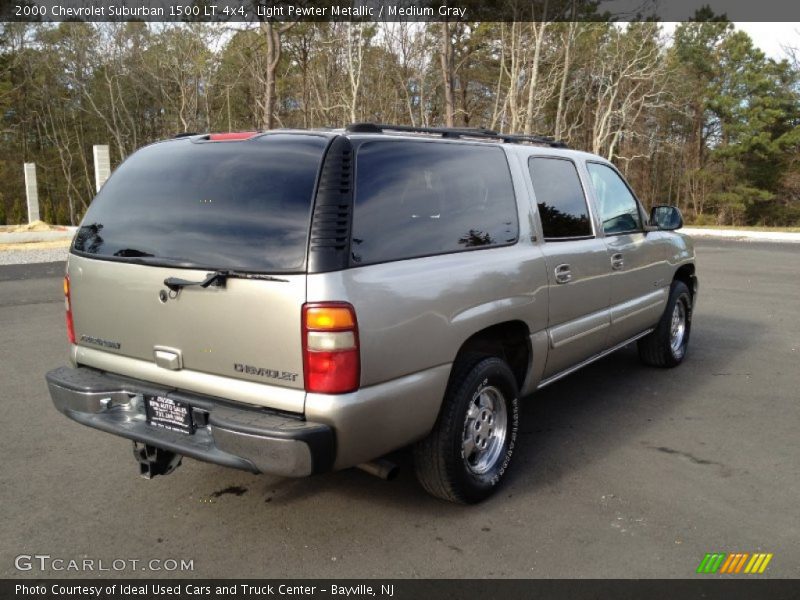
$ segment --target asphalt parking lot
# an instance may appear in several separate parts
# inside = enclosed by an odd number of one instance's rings
[[[355,469],[303,480],[280,480],[187,460],[174,474],[148,481],[139,478],[129,442],[71,423],[52,407],[43,373],[67,361],[61,285],[62,263],[0,267],[0,401],[3,409],[0,562],[0,577],[85,576],[92,573],[15,570],[14,558],[21,554],[46,554],[63,559],[192,559],[194,571],[181,573],[125,571],[101,575],[139,576],[380,578],[397,577],[691,577],[706,552],[774,552],[766,577],[800,577],[800,245],[697,241],[701,289],[687,362],[674,371],[640,367],[634,347],[627,348],[542,391],[523,404],[522,443],[506,486],[490,501],[474,507],[454,506],[429,497],[417,486],[407,451],[396,454],[402,470],[397,480],[387,483]]]

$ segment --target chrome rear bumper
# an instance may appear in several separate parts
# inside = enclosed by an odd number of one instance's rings
[[[60,412],[82,424],[135,441],[204,461],[255,472],[291,477],[300,477],[330,470],[335,459],[335,443],[333,429],[327,425],[308,422],[299,417],[285,416],[257,408],[242,408],[218,399],[160,387],[144,382],[124,378],[85,367],[63,367],[47,373],[46,377],[53,403]],[[168,397],[191,406],[195,423],[195,431],[192,435],[149,425],[145,420],[144,394]]]

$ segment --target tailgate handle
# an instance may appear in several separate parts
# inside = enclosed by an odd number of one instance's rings
[[[157,366],[163,368],[171,370],[179,370],[183,367],[181,351],[173,348],[155,346],[154,349],[154,359]]]

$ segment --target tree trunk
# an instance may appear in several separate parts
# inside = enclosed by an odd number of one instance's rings
[[[363,25],[359,23],[357,33],[353,33],[353,22],[347,22],[347,58],[348,70],[351,92],[349,100],[350,123],[357,123],[357,110],[359,94],[361,82],[361,76],[363,60]],[[352,45],[357,44],[355,51]]]
[[[534,100],[537,89],[541,48],[547,24],[546,20],[547,4],[545,0],[543,20],[537,29],[536,24],[532,24],[532,29],[535,36],[533,61],[531,67],[531,72],[528,90],[527,107],[526,118],[524,128],[524,133],[528,135],[532,134],[534,115]]]
[[[451,40],[449,23],[445,21],[441,25],[441,40],[440,57],[444,89],[446,127],[454,127],[454,116],[455,108],[454,95],[453,50]]]
[[[261,117],[262,127],[266,129],[273,129],[275,122],[276,80],[276,72],[282,55],[281,40],[281,35],[290,29],[297,22],[286,23],[278,27],[270,20],[260,22],[260,27],[266,38],[267,45],[266,62],[266,70],[264,78],[263,99],[263,112]]]
[[[263,129],[272,129],[274,125],[275,77],[275,71],[277,63],[280,59],[280,43],[275,44],[276,31],[272,21],[262,22],[261,27],[265,34],[267,43],[266,70],[264,82],[264,91],[263,112],[261,120]]]
[[[576,22],[570,22],[565,44],[564,53],[564,59],[563,70],[560,84],[555,124],[555,129],[554,134],[556,139],[560,139],[562,135],[562,121],[564,117],[565,107],[565,100],[567,83],[569,78],[570,58],[573,35],[576,26]]]

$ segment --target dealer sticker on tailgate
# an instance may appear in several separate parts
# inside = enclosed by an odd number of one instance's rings
[[[171,430],[189,434],[194,432],[191,410],[190,406],[170,398],[159,396],[145,396],[146,417],[149,424]]]

